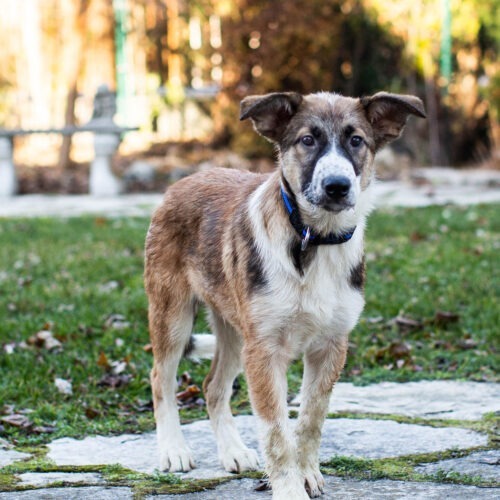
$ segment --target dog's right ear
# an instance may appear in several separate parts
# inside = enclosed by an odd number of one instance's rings
[[[256,131],[263,136],[273,142],[279,141],[288,123],[297,111],[303,99],[302,95],[294,92],[288,93],[273,93],[260,96],[248,96],[241,101],[240,112],[240,120],[251,119]]]

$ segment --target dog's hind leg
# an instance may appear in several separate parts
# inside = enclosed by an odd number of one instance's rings
[[[238,333],[214,311],[210,312],[212,328],[216,336],[216,350],[210,371],[203,384],[204,392],[207,402],[207,407],[213,429],[216,436],[219,456],[221,463],[228,472],[241,472],[258,468],[258,459],[255,451],[246,447],[242,441],[235,425],[234,419],[231,413],[230,402],[234,379],[242,369],[241,362],[242,339]]]
[[[158,444],[160,455],[160,466],[161,470],[173,472],[180,471],[189,471],[195,466],[189,449],[182,434],[178,412],[176,396],[177,384],[176,378],[179,361],[182,357],[192,331],[194,315],[194,308],[192,300],[181,301],[179,297],[168,300],[157,300],[150,295],[149,320],[154,357],[154,365],[151,376]]]
[[[310,496],[314,498],[322,494],[324,481],[319,468],[319,448],[323,423],[326,415],[330,396],[333,386],[339,377],[345,362],[347,347],[347,336],[344,337],[330,337],[316,341],[307,350],[304,357],[304,372],[301,393],[301,403],[296,431],[297,447],[299,451],[299,465],[305,478],[306,488]]]

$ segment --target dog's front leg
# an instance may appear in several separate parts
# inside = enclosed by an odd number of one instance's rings
[[[322,495],[325,482],[319,469],[319,449],[322,428],[327,411],[329,400],[333,386],[339,377],[345,362],[347,347],[347,336],[337,337],[333,336],[318,340],[309,347],[304,356],[304,372],[301,393],[301,403],[298,422],[296,430],[298,458],[302,473],[305,478],[306,488],[312,498]]]
[[[255,340],[247,344],[244,349],[244,363],[251,396],[252,406],[263,422],[264,432],[263,440],[266,463],[266,470],[271,483],[274,500],[308,500],[309,497],[304,486],[304,477],[298,463],[297,451],[293,434],[289,427],[287,403],[287,382],[286,373],[290,360],[281,353],[282,349],[277,348],[264,341]]]

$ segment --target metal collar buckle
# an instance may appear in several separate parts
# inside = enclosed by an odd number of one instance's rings
[[[308,226],[307,225],[306,233],[303,238],[301,242],[301,251],[305,251],[308,245],[310,239],[311,233],[310,227]]]

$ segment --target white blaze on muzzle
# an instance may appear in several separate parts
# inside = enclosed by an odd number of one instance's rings
[[[339,153],[335,144],[332,144],[328,151],[317,161],[310,184],[304,194],[309,201],[316,205],[326,205],[351,206],[355,205],[360,192],[360,177],[356,176],[353,164],[343,155]],[[347,193],[343,196],[336,195],[337,191],[331,187],[337,182],[344,186],[347,184],[346,179],[350,184]]]

